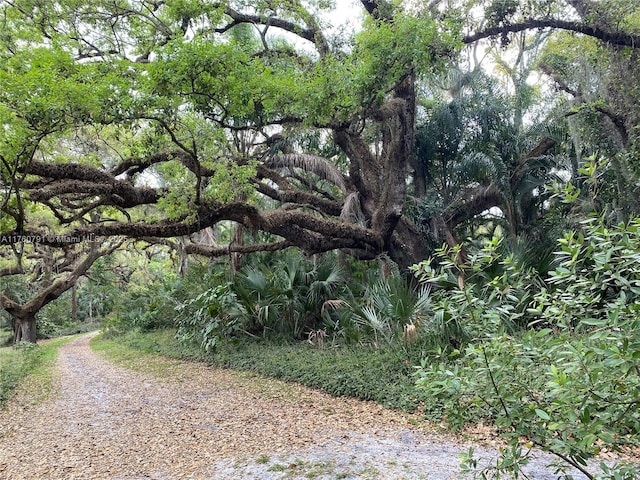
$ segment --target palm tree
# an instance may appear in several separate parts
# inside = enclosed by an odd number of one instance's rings
[[[292,338],[300,339],[307,333],[324,327],[323,308],[328,302],[338,300],[346,286],[344,271],[332,256],[327,256],[315,262],[309,260],[296,250],[290,250],[279,256],[275,261],[268,264],[250,265],[246,266],[234,281],[234,291],[246,309],[253,317],[253,330],[257,333],[276,332]]]
[[[415,153],[414,188],[417,221],[430,236],[435,248],[445,242],[452,246],[458,243],[457,236],[466,234],[479,227],[485,228],[489,222],[502,224],[511,237],[531,231],[542,216],[545,197],[544,185],[550,182],[557,159],[553,154],[553,149],[562,139],[565,130],[537,124],[526,128],[515,117],[512,107],[516,102],[498,89],[495,81],[479,70],[471,73],[450,75],[446,87],[450,99],[430,108],[425,119],[417,128]]]

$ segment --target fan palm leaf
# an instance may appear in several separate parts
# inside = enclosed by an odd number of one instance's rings
[[[312,173],[338,187],[345,195],[347,190],[343,173],[329,160],[323,157],[317,155],[309,154],[292,153],[277,155],[270,158],[266,166],[274,168],[287,168],[291,170],[297,168],[309,173]]]

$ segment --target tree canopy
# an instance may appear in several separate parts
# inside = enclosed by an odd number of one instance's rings
[[[100,0],[96,2],[13,0],[2,3],[0,50],[0,159],[1,163],[0,240],[4,273],[22,272],[20,254],[37,250],[33,243],[63,250],[88,238],[102,240],[119,236],[160,243],[170,238],[185,237],[184,252],[210,256],[298,247],[309,255],[338,249],[357,259],[372,259],[384,253],[404,268],[426,258],[436,242],[458,243],[456,229],[498,207],[513,234],[528,230],[548,206],[542,187],[559,168],[563,154],[578,169],[579,158],[599,150],[600,140],[568,144],[563,131],[568,117],[575,132],[605,124],[607,141],[618,140],[612,158],[619,191],[613,204],[629,214],[636,206],[633,200],[637,109],[624,106],[638,97],[637,87],[613,73],[637,73],[638,8],[632,2],[620,9],[617,2],[580,0],[519,2],[489,1],[432,2],[423,6],[381,1],[361,1],[362,21],[354,31],[331,25],[332,1],[298,1]],[[517,53],[511,75],[515,95],[498,94],[496,80],[480,73],[481,63],[460,72],[459,81],[437,88],[464,56],[471,58],[467,45],[496,37],[500,42],[484,42],[500,66],[510,62],[507,48]],[[536,92],[526,81],[538,57],[523,61],[534,44],[547,50],[535,66],[545,73],[566,100],[555,108],[540,109],[535,122],[529,121],[536,106]],[[239,232],[223,245],[201,232],[231,223]],[[599,85],[581,84],[583,67],[588,67]],[[581,60],[576,52],[587,43],[593,56]],[[551,29],[567,32],[549,37]]]
[[[24,201],[46,204],[70,236],[83,235],[149,237],[171,237],[193,233],[227,219],[272,234],[272,241],[316,252],[350,247],[358,256],[370,258],[390,248],[396,225],[401,220],[415,111],[415,76],[440,68],[457,47],[455,25],[397,12],[390,19],[371,18],[360,33],[338,41],[326,38],[312,10],[289,2],[260,2],[243,10],[233,5],[203,5],[199,2],[121,4],[109,2],[83,7],[70,3],[27,6],[17,2],[6,7],[11,29],[5,44],[3,116],[7,118],[5,174],[14,187],[5,196],[5,233],[38,234],[35,226],[27,224]],[[349,198],[351,207],[358,202],[368,226],[341,220]],[[373,153],[366,135],[377,137],[383,148]],[[99,223],[82,221],[95,211],[101,212]],[[11,37],[14,30],[22,39]]]

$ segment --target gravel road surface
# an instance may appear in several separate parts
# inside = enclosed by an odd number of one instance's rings
[[[58,358],[59,382],[55,393],[33,407],[19,397],[0,413],[0,479],[12,480],[191,479],[422,479],[443,480],[464,478],[459,470],[460,454],[468,448],[470,440],[463,441],[411,416],[388,410],[370,402],[331,397],[323,393],[295,385],[212,368],[199,364],[174,361],[162,377],[117,367],[92,351],[89,346],[90,336],[83,336],[62,347]],[[531,463],[530,478],[555,480],[554,470],[544,467],[550,460],[543,457]],[[489,448],[476,447],[481,456],[490,457],[496,453]]]

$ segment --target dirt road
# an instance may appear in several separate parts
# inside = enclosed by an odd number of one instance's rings
[[[371,403],[348,399],[337,399],[309,389],[211,368],[198,364],[176,362],[172,371],[161,378],[116,367],[90,350],[90,336],[84,336],[62,347],[58,358],[59,380],[58,393],[39,405],[25,409],[14,404],[0,414],[0,479],[13,480],[81,479],[86,480],[117,479],[303,479],[427,479],[440,480],[461,478],[458,454],[468,446],[446,434],[424,431],[413,417],[390,411]],[[543,463],[534,463],[535,479],[552,479],[551,470],[543,468]]]

